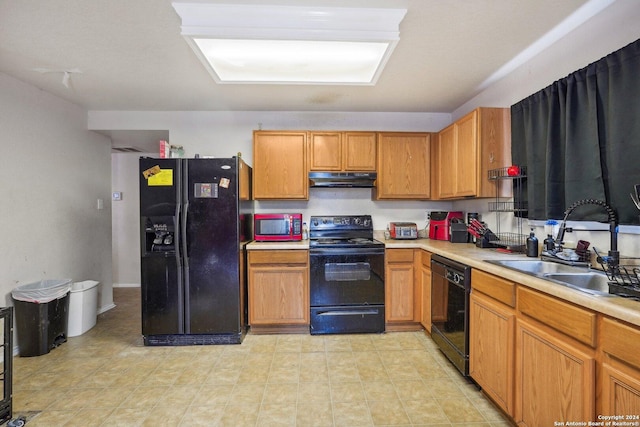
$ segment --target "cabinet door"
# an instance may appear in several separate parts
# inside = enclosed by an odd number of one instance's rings
[[[470,328],[469,337],[470,375],[494,401],[508,414],[513,416],[513,402],[514,390],[513,386],[514,366],[514,346],[515,314],[514,310],[497,302],[491,298],[473,289],[470,299]]]
[[[438,159],[437,163],[438,179],[438,189],[437,198],[451,198],[456,196],[457,165],[456,146],[456,125],[452,125],[438,133]]]
[[[376,188],[376,198],[381,199],[428,199],[430,195],[430,133],[379,133],[378,138],[378,178]]]
[[[386,263],[385,278],[385,320],[388,322],[413,322],[415,320],[415,306],[414,249],[388,249],[385,254]]]
[[[323,171],[338,171],[342,169],[342,156],[341,133],[337,132],[309,132],[310,159],[310,170]]]
[[[570,420],[595,420],[595,361],[593,353],[569,337],[555,332],[549,328],[535,325],[527,320],[516,319],[516,337],[515,420],[519,425],[532,427],[543,426],[553,426],[555,422]]]
[[[499,108],[480,108],[471,112],[443,130],[438,134],[437,191],[437,198],[490,197],[511,197],[510,183],[501,182],[497,183],[488,181],[488,170],[507,166],[511,164],[510,115],[509,109]]]
[[[478,149],[479,153],[478,166],[479,180],[477,186],[477,197],[493,197],[497,194],[501,197],[512,197],[512,183],[507,180],[489,181],[487,178],[489,170],[511,165],[511,133],[510,108],[479,108],[478,113]]]
[[[634,369],[626,365],[618,364],[614,366],[608,363],[604,363],[602,367],[602,408],[598,413],[607,414],[614,414],[640,417],[640,370]],[[624,421],[635,422],[640,422],[640,418],[635,418]]]
[[[253,149],[253,190],[255,199],[308,199],[308,180],[306,150],[306,132],[299,132],[255,131]]]
[[[424,250],[419,250],[420,262],[420,297],[421,299],[420,322],[427,332],[431,333],[431,279],[432,277],[430,261],[431,263],[431,253]]]
[[[376,171],[376,134],[372,132],[345,132],[343,136],[343,169],[347,171]]]
[[[413,263],[394,263],[388,265],[385,282],[389,285],[386,286],[385,305],[386,321],[390,322],[399,321],[414,321],[414,285],[413,276],[414,274]]]
[[[239,200],[251,200],[250,183],[250,169],[243,160],[239,160]]]
[[[302,324],[308,324],[310,314],[309,309],[307,285],[308,269],[304,267],[276,266],[271,267],[263,266],[249,268],[249,296],[250,300],[249,323],[253,325]]]
[[[478,172],[478,113],[476,110],[456,122],[456,137],[457,141],[456,146],[456,178],[455,193],[456,197],[460,197],[473,196],[477,195],[477,184],[479,179],[488,179],[485,177],[479,177]]]
[[[640,329],[636,326],[624,323],[615,319],[604,317],[601,322],[600,329],[600,342],[603,355],[601,390],[601,407],[597,408],[599,413],[604,414],[633,415],[640,416]],[[640,422],[640,418],[625,420],[632,422]]]

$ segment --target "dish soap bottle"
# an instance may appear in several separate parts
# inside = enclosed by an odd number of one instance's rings
[[[303,222],[302,227],[302,240],[308,240],[309,237],[308,232],[307,223],[305,222]]]
[[[529,237],[526,240],[526,255],[529,257],[537,257],[538,255],[538,240],[535,236],[533,229],[532,227],[531,230]]]

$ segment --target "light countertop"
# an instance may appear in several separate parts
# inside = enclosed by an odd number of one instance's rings
[[[273,242],[263,242],[253,241],[247,244],[246,247],[247,250],[304,250],[309,249],[309,245],[308,240],[304,240],[300,241],[295,241]]]
[[[591,310],[640,326],[640,302],[616,296],[597,296],[566,287],[547,280],[519,272],[497,265],[485,261],[492,260],[531,259],[522,254],[512,254],[499,252],[494,249],[481,249],[470,243],[453,243],[427,239],[405,240],[385,240],[383,232],[375,232],[374,237],[385,244],[386,249],[422,249],[487,272],[557,297]],[[252,242],[247,245],[247,250],[287,250],[294,249],[302,250],[310,248],[307,240],[297,242]]]

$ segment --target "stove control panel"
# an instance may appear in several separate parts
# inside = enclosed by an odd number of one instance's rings
[[[324,229],[341,229],[345,228],[354,229],[372,229],[372,220],[370,215],[363,215],[359,216],[311,216],[310,223],[311,228]]]

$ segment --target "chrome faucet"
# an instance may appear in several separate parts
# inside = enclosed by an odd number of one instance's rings
[[[566,227],[566,221],[570,214],[577,208],[584,205],[596,205],[601,206],[606,210],[608,217],[610,237],[610,248],[606,262],[610,268],[616,269],[619,264],[620,255],[619,255],[617,240],[618,229],[617,231],[618,224],[617,215],[613,208],[612,208],[603,201],[595,199],[583,199],[572,204],[564,213],[564,217],[559,229],[556,241],[560,250],[562,243]]]

